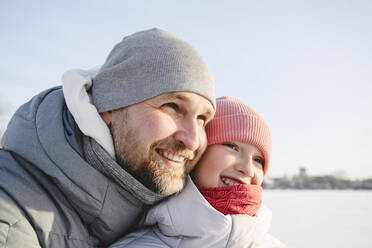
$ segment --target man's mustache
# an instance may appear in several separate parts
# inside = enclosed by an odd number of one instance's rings
[[[183,143],[179,141],[175,141],[171,138],[168,137],[168,138],[155,142],[151,145],[151,149],[157,151],[161,149],[162,150],[166,150],[175,155],[184,157],[189,160],[193,160],[195,157],[195,152],[189,149],[187,149]]]

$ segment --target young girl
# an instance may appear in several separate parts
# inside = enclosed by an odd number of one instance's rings
[[[131,247],[246,247],[286,247],[279,241],[267,234],[271,219],[271,212],[265,206],[261,205],[262,191],[261,185],[264,177],[268,171],[271,154],[271,136],[269,128],[261,116],[241,101],[228,97],[217,98],[217,111],[215,117],[208,125],[206,129],[208,141],[208,147],[200,162],[194,170],[184,189],[178,194],[150,209],[145,219],[145,227],[135,232],[130,234],[111,246],[112,248]]]

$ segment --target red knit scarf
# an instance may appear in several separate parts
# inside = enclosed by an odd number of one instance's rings
[[[225,186],[221,187],[213,187],[200,190],[201,193],[205,198],[215,209],[219,211],[225,215],[232,214],[247,214],[251,216],[255,215],[260,207],[262,202],[262,187],[257,185],[238,184],[240,185]]]

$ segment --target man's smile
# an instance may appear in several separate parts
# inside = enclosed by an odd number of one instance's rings
[[[166,163],[168,165],[170,165],[177,168],[183,167],[186,162],[189,158],[186,157],[182,154],[173,152],[169,150],[163,149],[156,149],[156,151],[160,156]]]

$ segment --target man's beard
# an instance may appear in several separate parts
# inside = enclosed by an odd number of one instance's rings
[[[119,165],[149,189],[154,192],[167,196],[176,193],[183,189],[188,174],[195,165],[198,156],[194,156],[194,152],[186,148],[182,142],[176,141],[171,137],[155,142],[149,147],[142,143],[138,135],[139,130],[132,130],[120,131],[118,135],[113,129],[112,134],[114,141],[116,155],[116,159]],[[174,168],[166,164],[158,157],[157,150],[159,148],[165,149],[175,154],[184,156],[187,160],[182,168]]]
[[[137,144],[138,140],[123,148],[122,153],[116,155],[118,163],[138,180],[148,188],[153,191],[165,195],[170,195],[183,189],[188,174],[193,167],[193,161],[187,161],[183,167],[176,169],[167,165],[161,160],[157,156],[156,148],[161,147],[171,151],[176,154],[185,154],[186,152],[191,153],[187,151],[182,144],[178,143],[172,145],[166,139],[164,140],[155,142],[151,145],[149,150],[144,155],[139,153]],[[136,139],[134,135],[130,140]],[[165,147],[164,143],[169,143]]]

